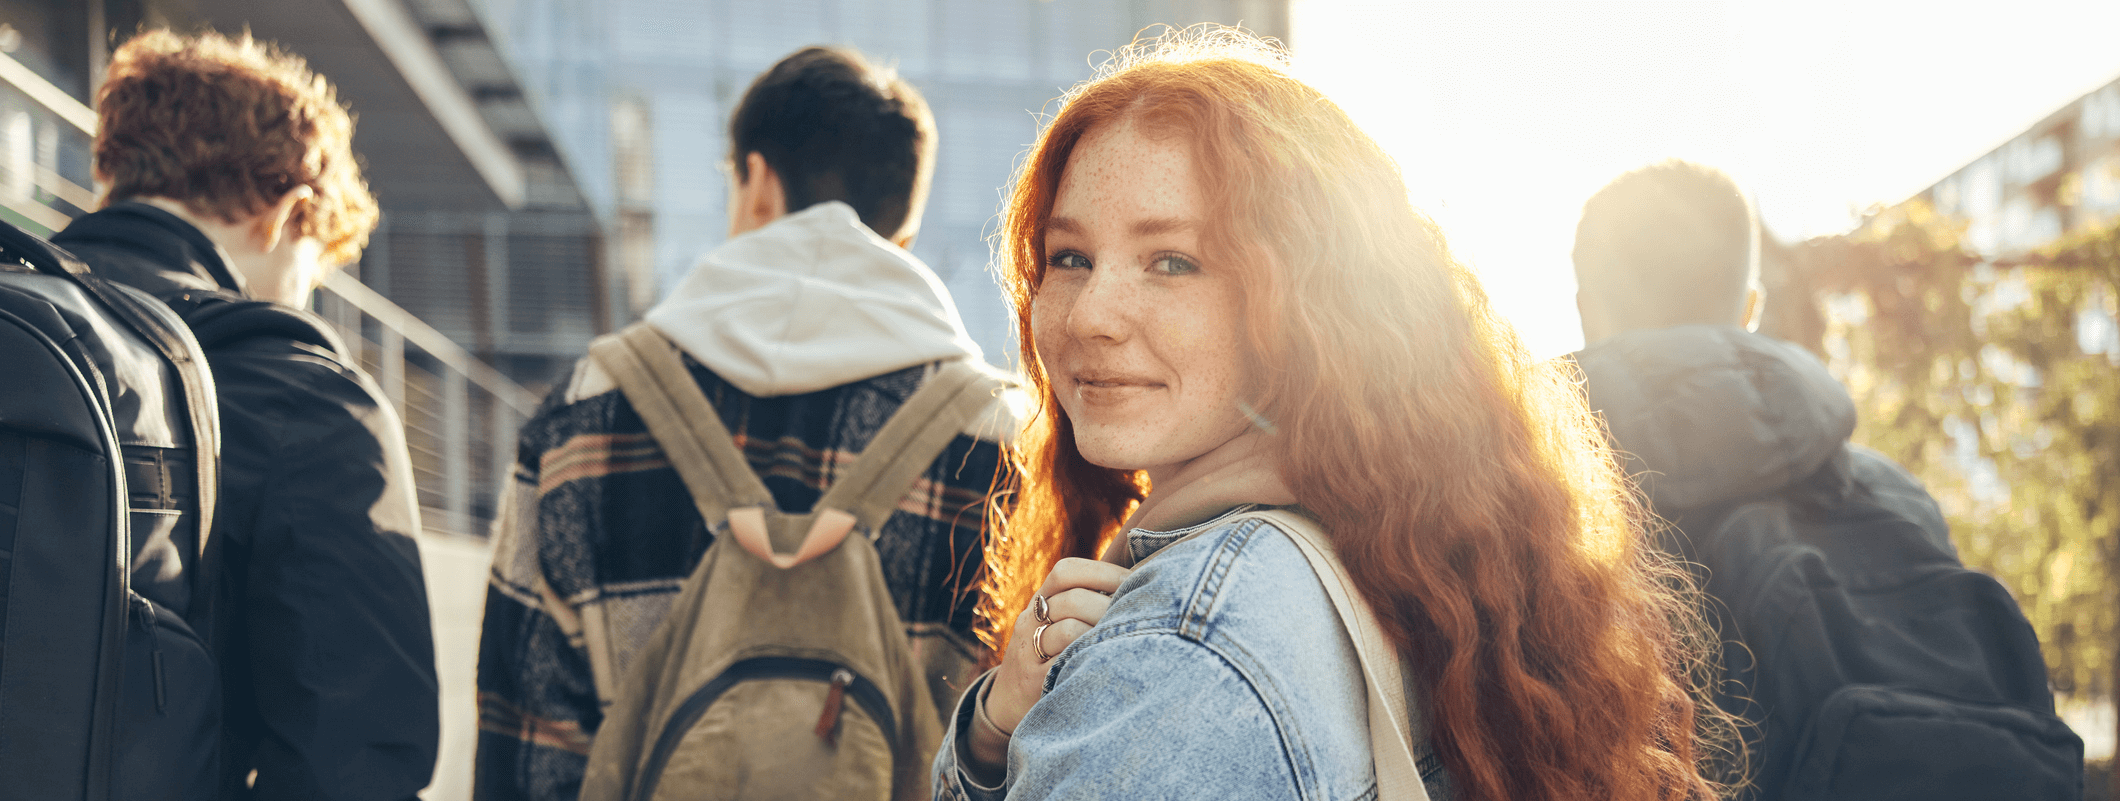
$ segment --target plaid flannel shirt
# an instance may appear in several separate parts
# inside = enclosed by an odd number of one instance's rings
[[[476,799],[575,799],[601,714],[585,636],[609,638],[614,681],[662,622],[683,581],[727,522],[703,522],[680,478],[622,393],[584,361],[522,429],[517,463],[494,532],[495,555],[486,603],[478,676],[480,725],[475,784]],[[986,505],[1002,458],[996,440],[1008,427],[998,411],[985,438],[959,434],[913,486],[875,540],[885,579],[940,707],[950,707],[985,651],[973,634]],[[920,365],[814,393],[768,398],[750,397],[688,357],[689,368],[782,511],[806,512],[931,371]],[[601,632],[584,633],[581,622],[593,606]]]

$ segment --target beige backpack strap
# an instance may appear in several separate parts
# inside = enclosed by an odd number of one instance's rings
[[[1409,702],[1402,663],[1317,522],[1290,510],[1259,510],[1238,516],[1265,519],[1288,533],[1319,578],[1354,645],[1367,682],[1369,723],[1380,801],[1429,801],[1413,752],[1414,737],[1418,736],[1414,719],[1420,714]]]
[[[835,480],[815,506],[819,513],[841,512],[873,537],[896,509],[913,484],[950,442],[993,403],[1005,382],[962,360],[943,363],[876,433],[852,466]]]
[[[726,518],[745,548],[771,561],[771,549],[765,534],[764,513],[776,502],[751,469],[719,415],[697,385],[674,344],[645,323],[638,323],[594,341],[588,355],[611,376],[681,477],[704,521],[710,526]]]
[[[776,502],[750,467],[714,408],[699,389],[673,343],[642,322],[595,341],[589,355],[610,374],[679,473],[708,525],[726,519],[734,540],[747,551],[778,567],[789,568],[831,551],[856,524],[873,533],[897,506],[911,484],[953,437],[991,404],[1004,382],[962,361],[947,362],[910,397],[876,435],[844,475],[837,478],[809,515],[774,516],[791,525],[768,527],[767,514]]]

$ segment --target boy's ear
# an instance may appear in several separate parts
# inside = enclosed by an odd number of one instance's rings
[[[741,200],[753,227],[761,226],[786,214],[786,199],[781,177],[770,166],[759,152],[753,151],[745,155],[748,179],[742,183]]]
[[[261,252],[269,253],[277,248],[294,210],[300,203],[308,200],[314,196],[314,190],[305,184],[290,190],[280,198],[263,214],[258,217],[251,233],[255,243],[259,245]]]
[[[1584,292],[1579,291],[1576,295],[1576,302],[1585,348],[1610,334],[1600,311]]]

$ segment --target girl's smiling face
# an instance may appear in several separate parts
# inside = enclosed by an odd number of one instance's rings
[[[1125,121],[1089,131],[1074,148],[1060,180],[1045,231],[1045,274],[1030,307],[1037,356],[1072,427],[1077,448],[1089,462],[1108,468],[1148,470],[1152,482],[1237,436],[1250,424],[1238,406],[1249,383],[1240,346],[1240,297],[1234,269],[1204,261],[1201,237],[1208,211],[1190,147],[1177,137],[1155,138]]]

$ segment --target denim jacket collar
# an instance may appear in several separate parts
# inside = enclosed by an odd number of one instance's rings
[[[1240,504],[1198,523],[1174,529],[1160,531],[1141,528],[1132,529],[1127,533],[1128,551],[1133,562],[1138,565],[1141,561],[1168,546],[1188,537],[1211,529],[1230,517],[1262,508],[1273,508],[1264,504],[1248,503]]]

